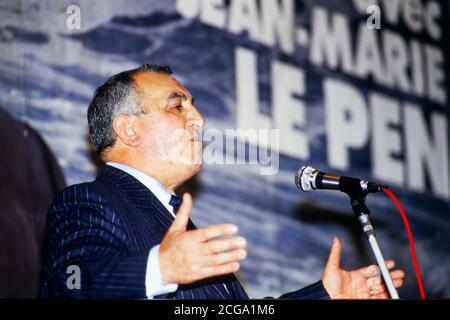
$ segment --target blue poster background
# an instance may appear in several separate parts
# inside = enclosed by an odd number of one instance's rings
[[[248,255],[238,275],[251,297],[274,296],[309,284],[319,279],[327,258],[332,237],[337,234],[343,241],[342,265],[346,268],[355,268],[374,261],[369,247],[352,213],[346,195],[335,192],[299,193],[294,184],[294,173],[302,165],[309,164],[324,171],[337,171],[327,165],[324,127],[322,78],[332,76],[357,86],[364,95],[375,86],[371,80],[361,80],[309,64],[306,49],[300,49],[288,56],[277,50],[252,41],[246,34],[234,35],[226,31],[206,25],[197,19],[185,19],[177,12],[174,1],[1,1],[0,66],[0,104],[16,118],[28,122],[41,133],[57,157],[70,184],[95,179],[96,165],[91,155],[87,131],[86,110],[94,90],[110,76],[122,70],[133,68],[142,63],[168,64],[176,76],[195,96],[197,106],[206,118],[208,128],[236,128],[235,47],[250,48],[258,55],[261,106],[270,106],[270,60],[275,59],[304,68],[306,75],[306,98],[308,121],[310,139],[311,156],[307,161],[280,154],[280,170],[275,176],[262,176],[256,170],[240,165],[205,165],[203,170],[193,181],[195,192],[193,219],[200,226],[229,222],[236,223],[249,242]],[[431,298],[450,297],[450,218],[450,203],[427,193],[417,193],[393,186],[393,190],[400,198],[410,219],[426,291]],[[393,203],[382,193],[368,198],[381,248],[386,258],[393,258],[407,273],[405,286],[399,291],[401,297],[417,299],[418,293],[406,233]],[[305,1],[296,1],[296,19],[309,29],[311,7],[320,6],[343,13],[352,19],[352,29],[361,19],[349,1]],[[372,179],[368,147],[351,153],[351,170],[339,173]],[[73,31],[66,28],[66,7],[75,3],[81,7],[81,30]],[[378,86],[378,92],[394,95],[399,99],[423,105],[425,114],[436,109],[449,115],[449,107],[425,106],[422,101]],[[441,47],[449,59],[448,16],[447,1],[440,1],[444,14]],[[409,32],[400,25],[395,32]],[[445,69],[448,77],[449,66],[446,62]]]

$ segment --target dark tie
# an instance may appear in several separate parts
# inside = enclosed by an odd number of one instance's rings
[[[173,209],[173,214],[174,212],[175,216],[181,203],[181,201],[176,195],[172,195],[170,201],[169,200],[169,205],[171,205]]]

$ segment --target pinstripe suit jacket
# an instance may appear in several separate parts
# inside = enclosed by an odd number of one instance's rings
[[[46,225],[40,297],[48,298],[146,298],[145,279],[148,255],[151,248],[160,243],[174,218],[147,187],[129,174],[119,169],[105,165],[95,181],[71,186],[61,192],[50,207]],[[196,282],[189,285],[180,285],[177,291],[164,296],[164,298],[195,299],[246,299],[248,296],[234,275],[230,274],[226,276],[216,277]],[[281,298],[329,298],[320,281],[308,287],[282,296]],[[81,288],[71,288],[67,283],[72,271],[67,272],[70,265],[78,266],[80,271]],[[189,221],[188,229],[195,229],[194,225]]]

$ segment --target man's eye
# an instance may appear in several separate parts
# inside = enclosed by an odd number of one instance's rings
[[[178,105],[171,107],[174,108],[180,110],[183,108],[182,105]]]

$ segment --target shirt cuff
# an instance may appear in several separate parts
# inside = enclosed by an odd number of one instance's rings
[[[145,280],[146,290],[146,294],[149,299],[152,299],[156,296],[171,293],[176,291],[178,287],[178,284],[171,284],[163,285],[159,261],[159,249],[160,245],[155,245],[150,251],[147,262],[146,276]]]

